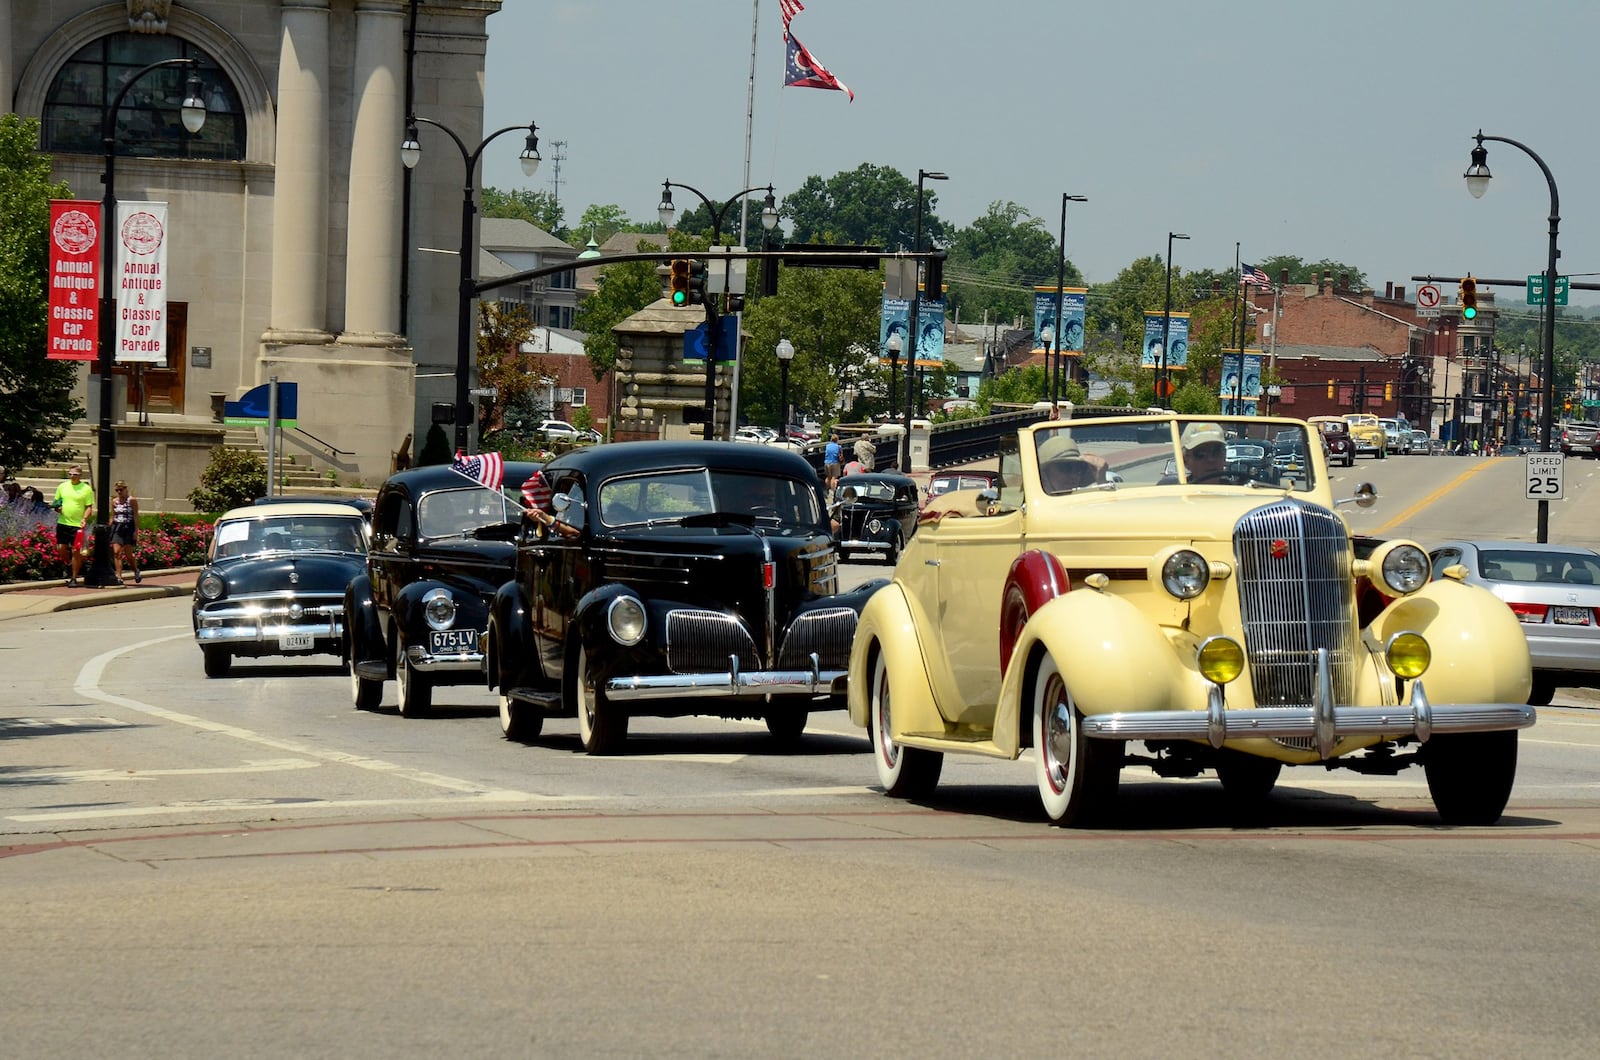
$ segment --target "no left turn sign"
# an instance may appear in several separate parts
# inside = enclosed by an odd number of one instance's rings
[[[1426,284],[1419,287],[1417,293],[1417,305],[1422,308],[1436,308],[1441,302],[1441,292],[1438,286],[1431,284]]]

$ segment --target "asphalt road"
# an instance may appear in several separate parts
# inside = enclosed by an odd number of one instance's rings
[[[1213,780],[1161,780],[1138,768],[1125,771],[1121,815],[1111,828],[1083,833],[1046,826],[1025,764],[949,759],[937,796],[923,805],[894,802],[877,792],[865,738],[839,714],[814,715],[801,755],[777,753],[760,722],[636,721],[625,757],[592,760],[579,751],[574,722],[554,721],[531,747],[501,740],[491,699],[478,689],[441,689],[439,717],[406,721],[392,711],[356,712],[337,668],[270,660],[206,681],[181,599],[14,619],[0,627],[0,845],[8,928],[0,937],[0,1039],[14,1056],[648,1055],[1013,1055],[1044,1052],[1215,1055],[1592,1055],[1599,1028],[1600,709],[1567,690],[1522,739],[1519,778],[1505,819],[1493,829],[1439,827],[1423,779],[1291,769],[1259,818],[1231,817]],[[1380,504],[1351,518],[1364,533],[1532,538],[1532,504],[1521,500],[1520,459],[1415,458],[1359,463],[1335,488],[1377,482]],[[1552,504],[1553,540],[1595,534],[1590,464],[1568,464],[1568,501]],[[860,563],[851,579],[881,575],[882,565]]]

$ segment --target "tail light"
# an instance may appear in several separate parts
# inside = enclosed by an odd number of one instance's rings
[[[771,590],[775,584],[775,564],[771,561],[763,563],[762,568],[764,589]]]
[[[1549,606],[1542,604],[1515,602],[1510,602],[1508,605],[1520,622],[1527,624],[1541,624],[1545,622]]]

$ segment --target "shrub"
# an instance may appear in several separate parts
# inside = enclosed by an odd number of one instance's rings
[[[249,503],[267,493],[267,476],[265,466],[259,455],[247,451],[223,447],[216,450],[201,475],[200,484],[187,495],[196,512],[220,512]]]

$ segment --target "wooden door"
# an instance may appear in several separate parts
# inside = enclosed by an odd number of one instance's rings
[[[140,371],[133,364],[118,364],[114,371],[126,379],[128,407],[131,414],[141,408],[138,387],[141,376],[145,392],[142,410],[148,413],[182,413],[184,409],[184,387],[187,352],[187,303],[173,302],[167,306],[167,365],[145,364]]]

